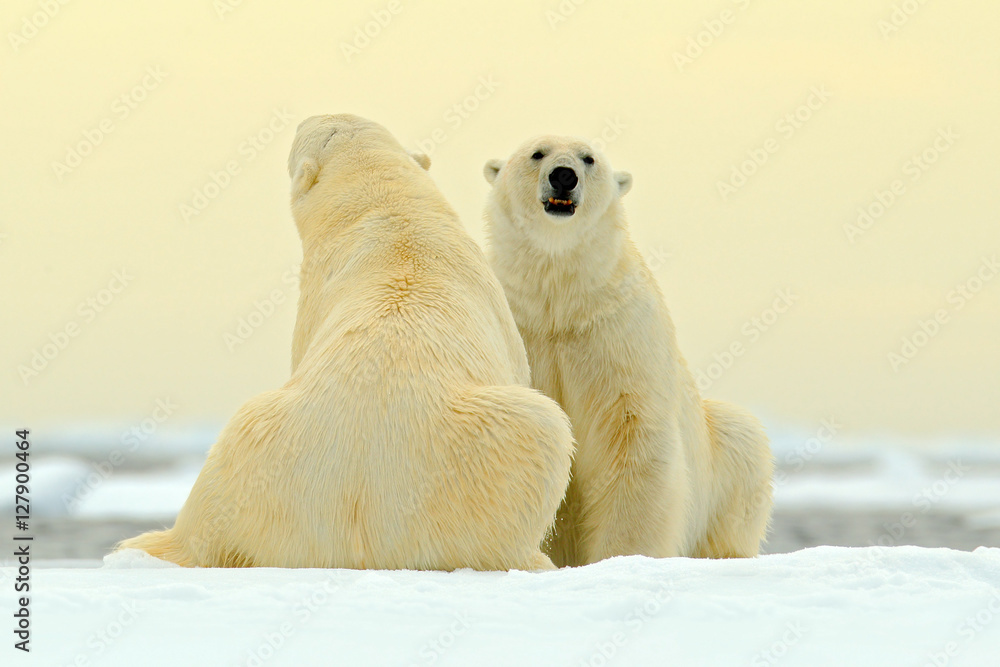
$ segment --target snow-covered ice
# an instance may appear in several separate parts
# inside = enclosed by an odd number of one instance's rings
[[[33,574],[31,665],[199,666],[456,665],[466,666],[743,665],[863,666],[868,665],[1000,665],[1000,549],[981,548],[971,553],[944,549],[819,547],[794,553],[725,561],[623,557],[580,568],[541,573],[508,573],[255,569],[225,570],[177,568],[132,550],[109,556],[101,569],[37,568]],[[4,595],[2,616],[11,619],[11,598]],[[12,568],[3,568],[2,577],[13,577]]]
[[[254,569],[246,570],[183,569],[131,550],[96,561],[33,562],[32,576],[32,652],[22,664],[65,666],[112,665],[229,666],[532,665],[588,667],[619,665],[828,665],[999,666],[1000,662],[1000,549],[981,548],[973,552],[912,547],[818,548],[745,560],[617,558],[586,567],[542,573],[412,572]],[[968,525],[1000,526],[1000,450],[995,443],[937,442],[926,446],[884,438],[823,440],[802,432],[771,434],[779,470],[775,480],[776,505],[783,510],[950,512],[963,515]],[[184,502],[214,434],[205,430],[144,445],[117,462],[118,440],[93,435],[82,453],[73,437],[49,440],[32,465],[32,503],[34,516],[171,520]],[[0,594],[0,614],[11,620],[15,596]],[[11,591],[15,570],[0,568],[0,590]],[[14,664],[9,646],[0,665]],[[10,509],[9,498],[0,498],[0,508]],[[0,477],[9,477],[9,466],[0,466]]]

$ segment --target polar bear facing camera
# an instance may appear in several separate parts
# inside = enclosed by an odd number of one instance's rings
[[[533,385],[558,402],[569,414],[577,444],[571,481],[546,550],[557,565],[583,565],[616,555],[746,557],[757,555],[771,516],[773,459],[765,433],[757,420],[739,407],[702,399],[677,345],[674,327],[658,285],[628,234],[622,200],[632,185],[630,174],[613,171],[606,158],[583,141],[546,135],[526,142],[506,161],[489,161],[483,170],[492,187],[486,207],[490,262],[499,277],[527,349]]]
[[[566,490],[574,445],[568,419],[555,402],[530,387],[526,353],[500,286],[482,254],[426,172],[427,157],[409,155],[383,126],[352,115],[310,117],[299,126],[289,160],[292,211],[303,245],[301,293],[294,336],[292,374],[285,386],[250,399],[223,429],[173,527],[125,541],[119,548],[132,547],[188,567],[258,566],[391,569],[551,569],[552,563],[539,548]]]

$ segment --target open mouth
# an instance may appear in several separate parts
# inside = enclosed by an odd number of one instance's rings
[[[574,214],[576,205],[571,199],[558,199],[551,197],[544,204],[544,209],[548,214],[563,216],[569,216]]]

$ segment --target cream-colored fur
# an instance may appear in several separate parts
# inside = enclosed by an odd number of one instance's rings
[[[442,569],[550,569],[553,563],[539,550],[568,484],[573,444],[569,421],[557,404],[531,388],[526,354],[500,286],[482,254],[425,171],[427,158],[409,155],[383,127],[359,117],[315,116],[300,124],[290,156],[293,213],[303,244],[301,295],[294,337],[292,376],[283,387],[252,398],[224,428],[173,528],[124,541],[119,548],[134,547],[185,566],[249,566]]]
[[[621,198],[632,184],[630,174],[612,171],[606,159],[583,141],[551,136],[529,140],[506,161],[489,161],[483,171],[493,187],[486,207],[490,262],[501,281],[528,352],[534,386],[559,402],[569,415],[577,444],[570,485],[546,550],[557,565],[582,565],[616,555],[641,554],[650,556],[745,557],[757,555],[770,518],[773,459],[763,428],[751,415],[734,406],[701,398],[676,342],[675,330],[658,285],[628,234]],[[569,191],[557,190],[548,178],[559,167],[573,170],[579,182]],[[573,202],[576,210],[558,215],[545,211],[549,198]]]

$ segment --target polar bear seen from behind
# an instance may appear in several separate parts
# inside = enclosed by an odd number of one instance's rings
[[[741,557],[756,556],[767,529],[771,512],[773,459],[763,427],[748,413],[730,404],[702,399],[677,345],[674,327],[655,279],[629,236],[621,198],[631,187],[631,175],[613,171],[607,160],[584,141],[546,135],[525,143],[506,161],[488,161],[483,172],[492,186],[485,213],[490,244],[489,259],[499,277],[527,349],[533,385],[561,404],[570,417],[577,445],[570,484],[546,549],[556,565],[582,565],[617,555]]]
[[[299,126],[290,157],[291,207],[303,246],[301,289],[293,347],[293,373],[285,385],[248,401],[223,429],[173,527],[125,541],[119,548],[135,548],[188,567],[258,566],[391,569],[552,569],[552,563],[539,548],[567,488],[573,445],[568,419],[555,402],[530,388],[526,354],[500,286],[482,254],[426,172],[427,158],[409,155],[383,126],[352,115],[310,117]]]

